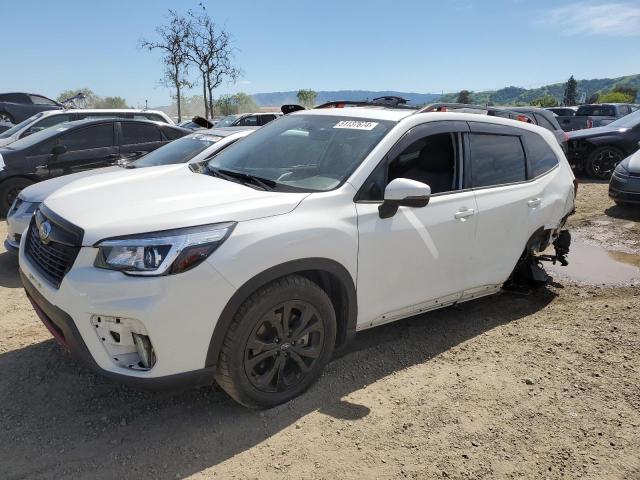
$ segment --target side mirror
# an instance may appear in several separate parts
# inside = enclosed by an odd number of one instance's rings
[[[54,146],[51,152],[54,156],[61,155],[67,152],[67,150],[66,146],[62,145],[57,145],[55,146]]]
[[[400,206],[405,206],[418,208],[425,207],[429,202],[431,193],[431,189],[429,185],[414,180],[403,178],[396,178],[386,186],[384,194],[384,201],[379,207],[379,212],[380,218],[388,218],[394,216]]]

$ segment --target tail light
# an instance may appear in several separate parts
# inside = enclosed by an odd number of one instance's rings
[[[586,124],[586,128],[592,128],[593,126],[593,120],[591,119],[587,119]]]
[[[563,132],[563,142],[568,142],[570,138],[569,135],[565,132]]]
[[[531,119],[529,118],[525,115],[517,115],[516,120],[527,123],[532,123]]]

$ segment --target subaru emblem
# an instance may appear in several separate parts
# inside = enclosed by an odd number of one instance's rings
[[[46,244],[49,243],[51,230],[51,226],[49,222],[45,221],[45,222],[41,223],[38,230],[41,242]]]

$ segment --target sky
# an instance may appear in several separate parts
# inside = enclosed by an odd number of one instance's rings
[[[640,0],[601,1],[523,0],[367,0],[316,0],[226,1],[202,0],[213,19],[234,37],[235,64],[243,70],[243,77],[234,85],[223,84],[214,95],[243,91],[249,93],[297,90],[304,87],[319,90],[360,89],[432,93],[494,89],[511,85],[528,88],[564,81],[572,74],[578,79],[613,77],[640,73]],[[101,96],[122,96],[134,107],[170,104],[170,90],[158,84],[163,72],[159,55],[138,48],[140,38],[154,39],[154,28],[164,22],[169,7],[182,12],[198,7],[198,0],[110,0],[106,1],[68,0],[0,0],[2,39],[0,43],[0,91],[27,91],[55,98],[63,90],[86,87]],[[201,93],[197,86],[192,93]]]

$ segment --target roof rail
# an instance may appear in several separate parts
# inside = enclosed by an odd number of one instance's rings
[[[535,123],[531,117],[525,113],[518,112],[511,110],[507,107],[486,106],[469,104],[455,103],[433,103],[419,109],[416,113],[441,112],[464,111],[464,113],[473,113],[512,119],[525,122],[526,123]]]
[[[415,110],[417,107],[407,105],[408,100],[401,97],[393,96],[376,97],[372,100],[345,100],[329,101],[315,107],[313,109],[334,108],[357,107],[364,106],[370,106],[392,108],[408,109]]]

